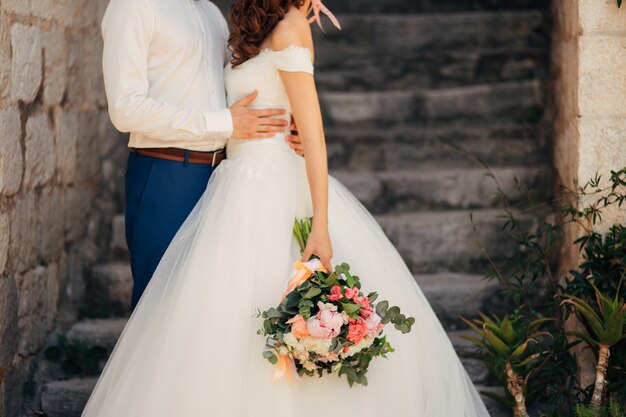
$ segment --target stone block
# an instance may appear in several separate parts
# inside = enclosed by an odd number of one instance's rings
[[[31,11],[31,1],[37,1],[35,0],[3,0],[0,4],[0,9],[4,11],[5,13],[10,14],[15,14],[25,16],[29,16]]]
[[[77,165],[78,118],[75,112],[65,110],[59,107],[55,107],[54,112],[55,140],[56,162],[56,169],[57,175],[60,181],[65,184],[72,184],[76,181]]]
[[[44,386],[42,394],[42,408],[46,416],[53,417],[79,417],[81,414],[97,382],[97,378],[90,378],[86,379],[75,379],[51,382]]]
[[[5,269],[7,263],[10,240],[10,225],[9,218],[8,214],[4,212],[0,212],[0,275],[2,275]]]
[[[37,221],[37,212],[35,204],[35,196],[33,192],[28,192],[17,197],[10,213],[11,234],[15,237],[10,241],[9,252],[9,258],[7,264],[8,271],[24,272],[35,264],[37,252],[37,230],[35,226]]]
[[[42,81],[42,47],[41,32],[39,26],[30,26],[19,23],[15,23],[11,29],[11,43],[13,54],[12,59],[11,82],[11,97],[17,100],[21,100],[25,102],[33,102],[39,91]]]
[[[17,325],[18,309],[18,303],[17,288],[13,277],[0,276],[0,368],[10,362],[17,351],[18,341],[18,329]]]
[[[38,215],[38,220],[37,224],[38,232],[38,251],[40,258],[46,262],[50,262],[60,257],[64,247],[64,230],[63,219],[64,211],[62,193],[61,189],[54,187],[46,187],[38,197],[36,204]]]
[[[66,241],[71,242],[75,241],[84,235],[87,224],[88,216],[91,206],[93,195],[93,190],[85,186],[74,186],[66,189],[64,197],[65,217],[64,221],[66,234]]]
[[[58,298],[58,269],[55,265],[47,267],[39,266],[32,270],[16,276],[19,303],[18,312],[18,325],[20,336],[18,351],[22,356],[27,356],[36,352],[44,345],[46,335],[54,320]]]
[[[579,41],[579,83],[578,87],[579,97],[579,115],[583,116],[612,117],[624,117],[626,106],[626,61],[626,36],[580,36]]]
[[[91,109],[90,111],[82,112],[78,115],[78,129],[77,152],[77,175],[79,179],[86,180],[93,180],[98,177],[100,165],[99,162],[98,143],[100,139],[98,136],[98,112]]]
[[[107,312],[109,314],[126,315],[130,314],[130,302],[133,284],[130,266],[123,261],[95,266],[91,271],[90,278],[88,282],[88,294],[89,306],[99,311]]]
[[[10,24],[5,16],[0,16],[0,104],[6,99],[8,98],[10,91],[10,84],[11,64],[12,60],[11,45]]]
[[[626,21],[622,13],[618,8],[615,0],[578,0],[580,26],[583,35],[622,33],[626,33]]]
[[[115,319],[101,319],[87,320],[76,323],[67,333],[68,339],[82,342],[89,346],[98,346],[104,348],[110,352],[114,347],[122,332],[127,321],[125,318],[117,318]]]
[[[119,250],[126,251],[127,249],[126,239],[125,232],[125,219],[124,215],[117,215],[113,218],[112,225],[111,249],[115,250]]]
[[[49,121],[47,115],[43,113],[37,113],[29,117],[26,123],[25,150],[25,175],[24,182],[26,187],[35,187],[43,184],[47,182],[54,176],[55,167],[54,134]]]
[[[22,151],[20,143],[21,137],[21,130],[20,113],[16,106],[5,109],[0,109],[0,171],[2,174],[0,177],[0,194],[7,195],[11,195],[15,193],[19,190],[22,180],[23,170],[23,160]]]
[[[64,31],[56,25],[52,25],[43,35],[44,69],[44,91],[43,95],[44,101],[47,105],[52,105],[60,103],[62,101],[66,86],[67,64],[67,58],[66,41]]]

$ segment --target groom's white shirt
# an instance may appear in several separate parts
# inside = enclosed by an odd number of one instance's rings
[[[111,0],[104,15],[101,27],[104,41],[103,58],[103,71],[110,116],[113,123],[120,131],[131,132],[129,146],[138,148],[157,147],[173,147],[204,151],[221,149],[233,130],[232,116],[226,105],[224,82],[224,67],[231,55],[227,49],[228,28],[225,20],[218,8],[207,0]]]

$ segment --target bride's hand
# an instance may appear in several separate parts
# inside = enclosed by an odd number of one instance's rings
[[[305,262],[309,260],[314,254],[318,257],[326,269],[330,272],[333,270],[331,261],[333,254],[327,227],[317,227],[314,226],[308,238],[306,247],[303,253],[302,261]]]

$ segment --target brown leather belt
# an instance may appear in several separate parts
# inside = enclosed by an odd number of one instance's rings
[[[215,167],[226,158],[226,153],[224,148],[213,152],[202,152],[173,148],[131,148],[131,151],[139,155],[179,162],[186,162],[197,164],[206,164]]]

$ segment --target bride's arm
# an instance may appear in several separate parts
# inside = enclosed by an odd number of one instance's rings
[[[303,257],[307,261],[313,254],[317,255],[328,270],[332,270],[332,249],[328,232],[328,167],[324,132],[321,111],[313,75],[305,72],[292,72],[280,71],[281,77],[287,92],[295,121],[296,121],[304,149],[306,167],[314,214],[313,227]],[[310,29],[305,20],[305,26],[298,25],[296,34],[293,27],[275,33],[272,45],[279,50],[294,44],[294,39],[301,39],[296,44],[303,46],[310,44]]]

